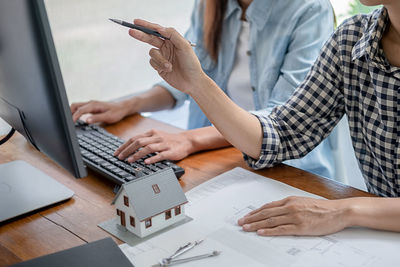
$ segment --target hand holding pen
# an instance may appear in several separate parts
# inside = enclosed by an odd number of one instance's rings
[[[148,34],[153,35],[157,37],[161,38],[165,40],[170,40],[170,38],[162,35],[158,32],[154,30],[147,28],[146,27],[130,23],[128,23],[128,22],[116,19],[112,19],[110,18],[109,20],[116,23],[129,28],[138,30]],[[196,44],[194,44],[189,41],[188,41],[193,48],[194,46],[195,48]]]
[[[150,50],[150,64],[159,74],[165,81],[175,88],[189,95],[196,90],[195,87],[207,81],[211,80],[203,71],[200,63],[196,55],[187,40],[174,29],[172,28],[165,28],[159,25],[142,20],[136,19],[133,24],[158,32],[161,35],[170,38],[166,39],[157,37],[153,34],[148,34],[136,29],[130,29],[129,34],[134,38],[140,41],[145,42],[155,47]]]

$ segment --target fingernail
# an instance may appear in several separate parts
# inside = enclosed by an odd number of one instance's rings
[[[242,218],[238,220],[238,224],[241,225],[244,223],[244,219]]]
[[[89,118],[88,117],[87,121],[89,124],[93,122],[93,119]]]
[[[249,230],[250,229],[250,225],[248,224],[246,224],[242,226],[244,230]]]
[[[147,164],[150,164],[150,160],[146,159],[144,162]]]
[[[167,68],[170,68],[170,63],[166,63],[163,65]]]

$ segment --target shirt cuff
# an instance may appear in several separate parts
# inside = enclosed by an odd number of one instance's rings
[[[260,169],[273,166],[277,163],[276,160],[278,154],[279,148],[279,136],[274,127],[272,120],[268,117],[256,114],[253,114],[260,122],[263,133],[263,138],[262,142],[260,155],[258,159],[253,158],[244,153],[243,154],[245,162],[253,169]]]
[[[174,108],[180,107],[180,106],[184,104],[185,100],[187,100],[188,96],[184,93],[178,90],[171,86],[166,82],[164,81],[162,81],[154,85],[158,85],[164,88],[169,91],[169,92],[175,100],[176,101],[175,104]]]

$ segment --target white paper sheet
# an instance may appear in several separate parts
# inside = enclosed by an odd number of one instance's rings
[[[312,266],[349,266],[353,267],[378,266],[399,266],[397,255],[400,251],[400,234],[396,233],[359,228],[351,228],[332,235],[321,237],[261,237],[253,233],[243,232],[237,224],[237,219],[265,203],[291,196],[301,196],[320,197],[253,173],[241,168],[236,168],[206,182],[186,193],[189,202],[186,208],[186,213],[194,220],[134,247],[124,244],[120,246],[122,250],[135,266],[150,266],[157,263],[159,259],[170,255],[179,247],[190,241],[205,239],[200,245],[181,256],[182,258],[210,252],[216,250],[223,252],[219,256],[186,263],[180,266]]]

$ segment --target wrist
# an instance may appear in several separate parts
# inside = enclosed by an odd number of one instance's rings
[[[187,87],[186,93],[190,96],[195,99],[200,95],[206,93],[206,91],[207,91],[214,86],[218,87],[212,79],[203,72],[202,71],[197,80],[190,83],[190,86]]]
[[[362,198],[351,198],[347,199],[340,200],[343,202],[342,205],[343,219],[345,226],[345,227],[349,227],[360,226],[359,221],[361,215],[360,208],[360,201],[362,201]]]
[[[197,143],[196,139],[196,135],[193,129],[188,131],[183,131],[181,134],[181,135],[185,141],[186,139],[187,147],[187,151],[188,155],[192,154],[199,151],[199,150],[196,145]]]
[[[140,112],[140,101],[138,98],[138,96],[135,96],[128,99],[124,100],[120,103],[125,113],[125,117],[128,116],[132,115],[136,113]]]

